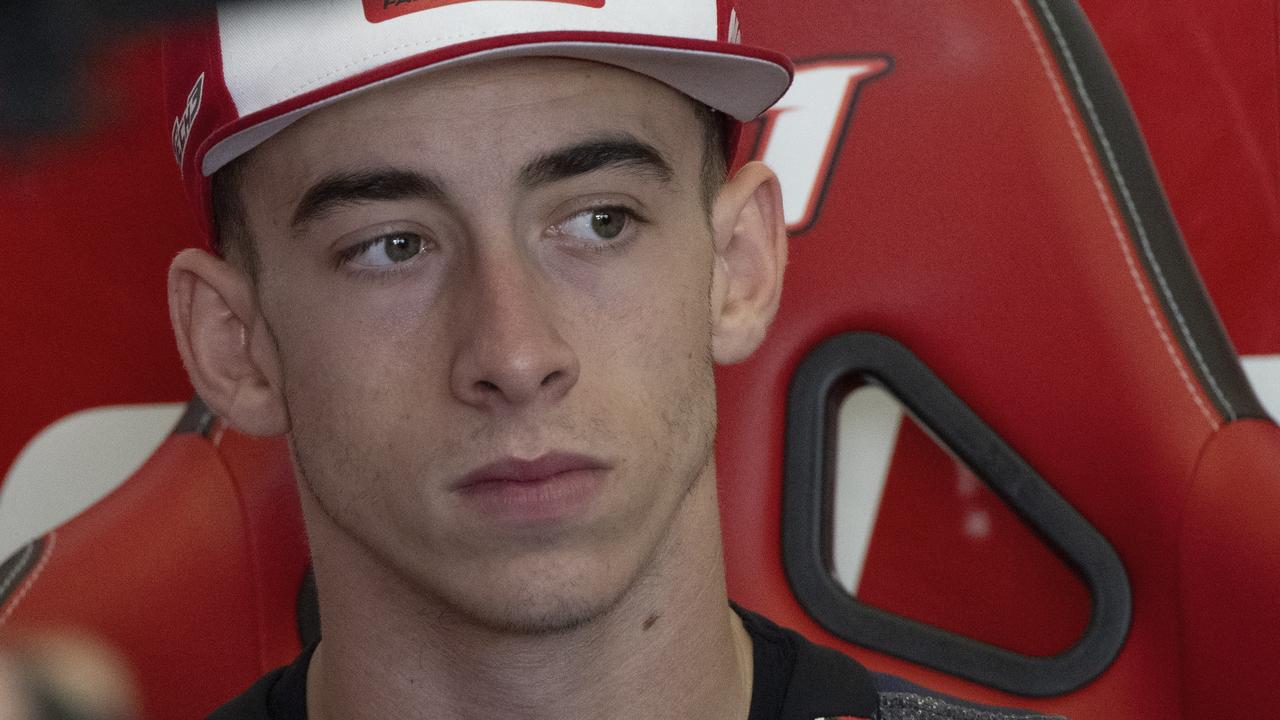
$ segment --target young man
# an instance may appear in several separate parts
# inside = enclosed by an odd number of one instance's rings
[[[170,299],[179,348],[198,392],[218,414],[248,433],[289,435],[319,590],[323,641],[216,713],[218,718],[636,718],[1011,717],[928,696],[893,680],[875,680],[855,662],[728,604],[724,582],[715,481],[713,364],[743,360],[759,345],[778,305],[787,246],[778,183],[771,170],[755,162],[724,178],[734,122],[752,119],[782,96],[791,75],[784,57],[737,44],[737,13],[716,0],[522,0],[518,2],[331,0],[326,2],[233,4],[170,45],[166,73],[175,98],[174,150],[191,196],[208,218],[216,254],[188,250],[171,266]]]

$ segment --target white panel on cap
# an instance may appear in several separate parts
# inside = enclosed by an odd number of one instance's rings
[[[410,56],[465,42],[516,33],[574,30],[650,34],[705,40],[717,40],[717,17],[715,0],[606,0],[603,8],[530,0],[476,0],[413,13],[374,24],[366,20],[361,0],[279,0],[223,4],[218,11],[225,82],[241,118],[303,93]]]

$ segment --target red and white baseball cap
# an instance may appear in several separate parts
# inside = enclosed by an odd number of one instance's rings
[[[792,64],[780,53],[741,44],[739,16],[731,0],[243,0],[220,4],[211,16],[175,31],[165,40],[165,84],[172,121],[172,146],[187,193],[210,228],[209,176],[309,112],[385,82],[437,69],[490,59],[528,57],[559,57],[589,60],[625,68],[657,79],[740,122],[753,119],[774,104],[789,87]]]

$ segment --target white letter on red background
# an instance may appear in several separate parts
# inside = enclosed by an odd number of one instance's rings
[[[829,182],[839,141],[851,118],[858,92],[863,83],[886,72],[891,62],[883,57],[833,59],[798,63],[794,83],[787,93],[767,115],[759,155],[780,177],[788,230],[801,232],[813,223],[822,188]]]

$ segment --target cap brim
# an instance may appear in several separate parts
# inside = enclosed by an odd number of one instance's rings
[[[277,106],[241,119],[212,139],[201,160],[201,171],[206,177],[313,111],[389,82],[475,62],[525,57],[558,57],[593,61],[620,67],[654,78],[711,107],[743,122],[756,118],[780,99],[790,85],[793,72],[787,57],[766,50],[721,42],[684,40],[678,47],[668,38],[641,36],[617,36],[611,39],[601,34],[598,39],[548,40],[530,41],[526,38],[506,44],[470,49],[460,48],[457,53],[442,58],[440,53],[406,60],[372,74],[367,74],[303,95],[288,106]]]

